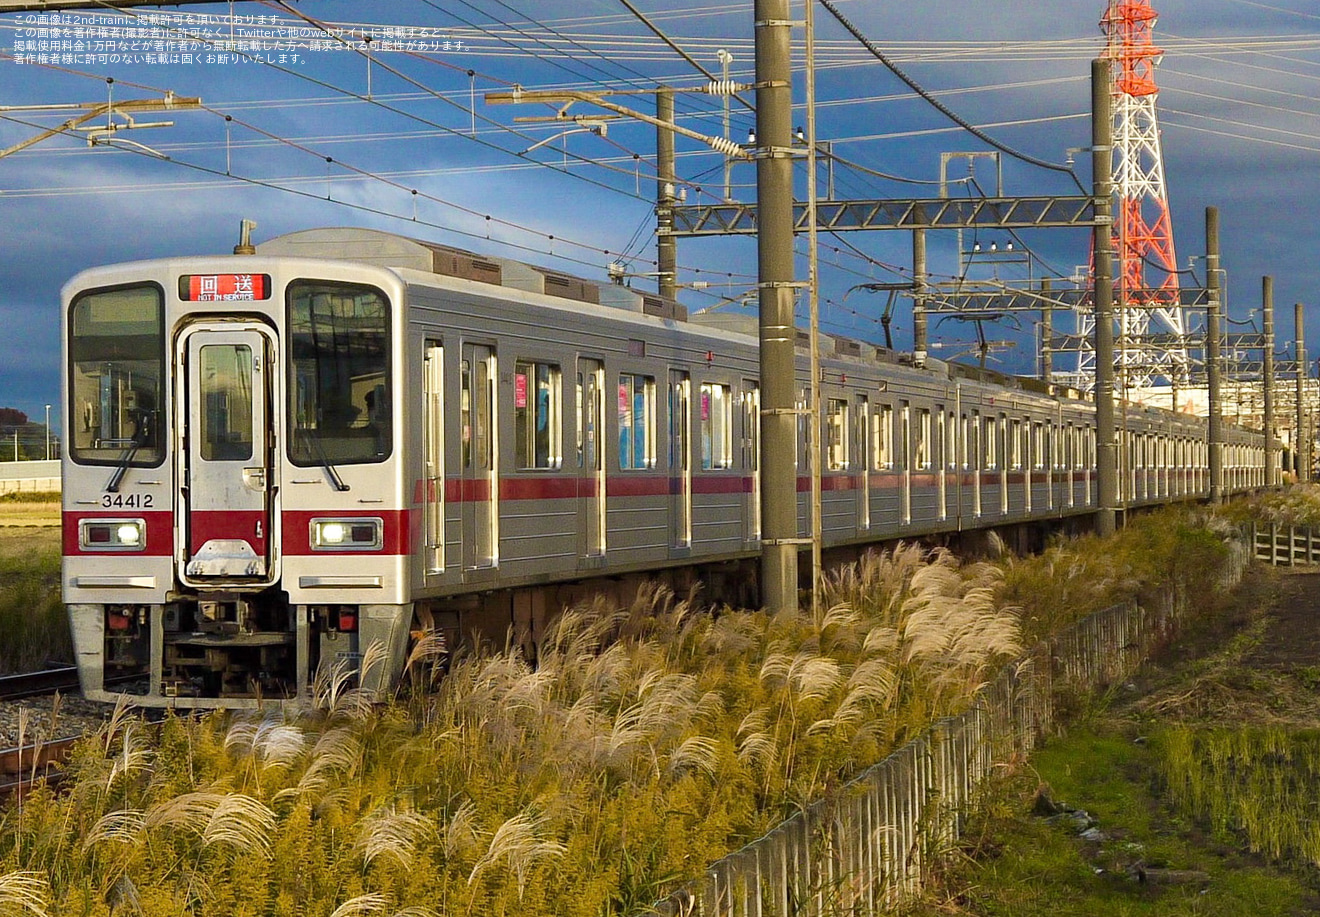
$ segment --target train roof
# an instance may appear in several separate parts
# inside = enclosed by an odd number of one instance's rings
[[[309,257],[365,263],[383,267],[458,278],[595,305],[609,306],[655,317],[687,322],[712,330],[729,332],[755,338],[758,333],[758,318],[746,314],[713,312],[690,315],[681,303],[614,283],[599,284],[591,280],[517,261],[373,229],[349,227],[332,227],[301,230],[275,237],[256,246],[257,254],[272,256]],[[1079,392],[1061,390],[1038,381],[928,358],[926,367],[914,367],[911,355],[839,336],[819,335],[822,356],[881,363],[953,378],[1004,386],[1044,395],[1059,394],[1082,398]],[[809,334],[799,329],[797,343],[800,348],[809,348]]]

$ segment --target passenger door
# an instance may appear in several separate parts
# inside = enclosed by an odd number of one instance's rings
[[[760,396],[758,384],[752,380],[744,380],[741,394],[742,416],[742,470],[746,483],[743,489],[743,512],[744,540],[748,545],[759,542],[761,535],[760,439]]]
[[[670,373],[669,415],[670,421],[670,489],[672,497],[672,517],[671,546],[677,549],[690,548],[692,536],[692,500],[690,382],[689,373],[673,369]]]
[[[582,521],[582,540],[580,556],[584,566],[599,566],[606,550],[606,480],[604,446],[605,415],[604,370],[601,360],[579,359],[577,374],[579,473],[579,516]]]
[[[465,579],[472,580],[474,571],[493,570],[498,564],[498,494],[496,404],[497,369],[495,349],[479,344],[463,344],[460,370],[461,476],[463,507],[463,551]]]

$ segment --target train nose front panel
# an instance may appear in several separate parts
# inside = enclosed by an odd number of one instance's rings
[[[179,350],[187,393],[177,401],[188,414],[177,426],[183,431],[179,539],[180,579],[196,587],[263,586],[274,581],[276,573],[273,562],[271,417],[274,340],[269,328],[255,323],[217,322],[194,325],[182,337]]]

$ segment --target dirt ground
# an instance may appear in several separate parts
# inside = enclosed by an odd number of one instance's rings
[[[1245,656],[1243,663],[1252,667],[1285,670],[1301,667],[1320,667],[1320,572],[1309,572],[1305,567],[1290,571],[1286,568],[1277,568],[1277,591],[1266,614],[1268,625],[1257,648]]]
[[[1129,704],[1133,712],[1191,722],[1228,724],[1241,723],[1309,728],[1320,726],[1320,569],[1254,567],[1239,591],[1214,612],[1194,623],[1136,680],[1136,698]]]

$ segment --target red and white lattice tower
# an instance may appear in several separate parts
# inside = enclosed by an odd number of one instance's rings
[[[1154,72],[1162,52],[1154,43],[1152,34],[1158,16],[1147,0],[1111,0],[1100,24],[1108,42],[1104,53],[1112,62],[1113,83],[1115,296],[1119,325],[1116,341],[1116,361],[1128,388],[1146,388],[1162,379],[1181,386],[1187,384],[1189,366],[1184,312],[1180,302],[1177,266],[1156,111],[1158,91]],[[1094,379],[1094,352],[1083,354],[1080,373]],[[1083,336],[1090,340],[1094,320],[1087,318]]]

